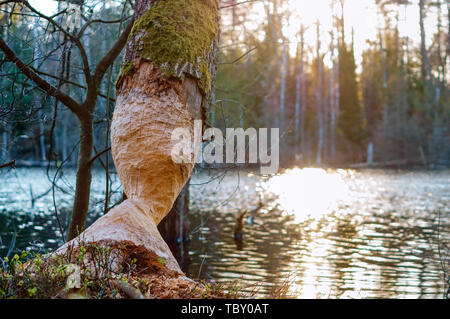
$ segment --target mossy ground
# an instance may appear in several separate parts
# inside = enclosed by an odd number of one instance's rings
[[[10,259],[0,259],[2,269],[0,269],[0,299],[15,299],[30,298],[34,299],[73,298],[99,299],[138,298],[241,298],[245,296],[239,292],[238,286],[234,283],[227,285],[211,284],[203,282],[186,281],[166,268],[164,259],[155,255],[149,254],[145,249],[126,243],[116,246],[81,243],[77,248],[69,249],[62,255],[42,255],[25,252]],[[127,256],[119,261],[119,270],[115,256]]]
[[[198,79],[200,88],[207,94],[211,88],[211,62],[214,54],[213,45],[219,31],[218,23],[219,19],[219,9],[217,0],[162,0],[157,2],[135,22],[130,37],[135,39],[137,44],[136,48],[140,57],[151,61],[160,68],[162,74],[169,77],[181,77],[188,74]],[[133,61],[128,61],[123,66],[118,80],[133,71]]]

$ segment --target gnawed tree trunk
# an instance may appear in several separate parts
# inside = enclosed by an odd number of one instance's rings
[[[187,128],[194,137],[194,120],[204,120],[209,103],[216,68],[219,28],[219,0],[168,0],[164,1],[144,0],[136,0],[134,27],[129,38],[121,72],[117,81],[117,95],[111,130],[112,156],[127,199],[98,220],[75,240],[68,243],[57,252],[61,253],[80,242],[114,246],[129,243],[163,259],[165,267],[172,271],[182,274],[178,264],[158,231],[157,226],[169,212],[175,200],[191,175],[195,161],[178,164],[173,161],[171,156],[172,148],[178,142],[171,139],[172,131],[178,128]]]

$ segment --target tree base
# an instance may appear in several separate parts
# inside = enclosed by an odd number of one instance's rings
[[[135,246],[146,252],[146,254],[160,260],[168,270],[179,274],[180,276],[184,276],[176,260],[172,254],[168,246],[162,238],[155,223],[149,213],[149,207],[140,201],[132,199],[127,199],[118,206],[111,210],[108,214],[103,216],[76,238],[59,248],[55,253],[58,255],[64,254],[68,249],[75,249],[81,245],[100,243],[107,246],[118,247],[122,244]]]

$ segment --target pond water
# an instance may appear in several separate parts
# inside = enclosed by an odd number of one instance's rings
[[[184,271],[193,279],[203,278],[219,282],[238,281],[245,290],[254,291],[261,297],[283,293],[286,297],[305,298],[442,298],[445,288],[443,267],[449,268],[444,245],[450,242],[450,170],[432,171],[365,170],[330,170],[314,168],[292,168],[272,178],[262,177],[246,171],[199,171],[192,177],[191,186],[189,227],[191,240],[177,256]],[[63,229],[67,223],[74,191],[74,171],[68,171],[59,179],[53,196],[50,181],[56,172],[40,169],[0,170],[0,257],[26,248],[49,250],[57,247],[62,241],[54,206],[57,202],[59,220]],[[105,184],[104,172],[94,171],[89,224],[102,214]],[[233,235],[237,215],[245,211],[249,212],[243,219],[243,238],[239,241],[234,240]],[[110,203],[114,203],[121,197],[120,184],[113,174],[110,187],[115,191]],[[265,204],[256,212],[260,202]]]

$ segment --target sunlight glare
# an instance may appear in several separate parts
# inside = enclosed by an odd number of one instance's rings
[[[300,222],[310,217],[315,217],[322,216],[337,208],[339,202],[348,200],[349,192],[348,188],[340,173],[332,173],[320,168],[295,168],[284,172],[286,173],[271,178],[264,187],[267,191],[276,195],[282,210],[294,215],[297,222]]]

